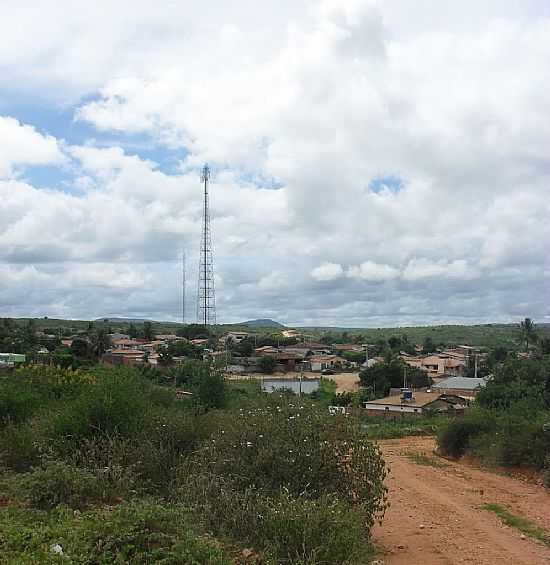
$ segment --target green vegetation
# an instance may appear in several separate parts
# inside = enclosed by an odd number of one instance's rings
[[[435,416],[428,418],[404,418],[396,421],[382,420],[376,417],[364,417],[361,419],[362,423],[362,428],[371,440],[390,439],[396,439],[411,436],[420,436],[433,435],[437,433],[449,423],[449,419],[444,416]]]
[[[54,563],[65,562],[86,564],[99,563],[128,563],[145,564],[161,562],[194,564],[229,565],[234,562],[231,548],[221,547],[219,543],[208,535],[196,533],[183,507],[175,504],[168,504],[152,499],[123,502],[115,507],[101,507],[81,513],[76,513],[64,506],[57,507],[50,511],[45,511],[9,506],[0,510],[0,545],[3,563]],[[55,549],[63,554],[56,554]]]
[[[275,358],[271,356],[261,356],[259,363],[259,366],[261,371],[266,374],[273,374],[277,364],[277,362]]]
[[[408,386],[416,388],[420,388],[430,386],[432,381],[428,375],[422,370],[408,366],[400,359],[394,355],[389,354],[383,363],[378,363],[368,368],[362,370],[359,374],[361,384],[366,394],[366,399],[371,399],[382,398],[388,395],[391,388],[398,388],[403,387],[404,383]]]
[[[532,522],[524,518],[513,515],[503,506],[496,504],[486,504],[481,507],[486,510],[494,513],[501,519],[503,523],[517,529],[527,536],[542,542],[545,544],[550,546],[550,534]]]
[[[511,351],[525,351],[525,341],[519,324],[485,324],[483,325],[447,325],[416,327],[353,329],[319,328],[307,328],[307,333],[321,339],[327,343],[341,343],[345,342],[377,344],[381,341],[387,343],[389,339],[397,335],[403,338],[410,344],[417,344],[426,345],[426,341],[429,337],[436,346],[467,345],[489,348],[503,347]],[[550,337],[550,324],[538,324],[537,329],[539,340]]]
[[[144,369],[95,367],[77,370],[37,366],[25,367],[0,380],[0,489],[3,493],[0,508],[0,553],[4,563],[55,563],[63,559],[76,563],[235,563],[245,550],[264,564],[367,564],[370,555],[369,532],[374,522],[382,517],[386,504],[385,467],[378,448],[371,443],[356,419],[329,415],[324,403],[289,395],[261,395],[255,382],[224,383],[215,369],[199,361],[189,361],[166,379],[169,386],[158,385],[159,373]],[[194,391],[191,400],[176,400],[173,380]]]
[[[441,453],[455,457],[459,457],[469,452],[488,465],[509,466],[531,466],[541,469],[548,465],[550,453],[550,397],[547,393],[550,386],[550,359],[546,357],[538,359],[508,360],[496,367],[494,377],[479,394],[475,405],[463,418],[452,421],[440,432],[438,440]]]

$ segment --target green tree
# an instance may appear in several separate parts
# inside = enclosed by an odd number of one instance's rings
[[[365,354],[364,352],[356,351],[345,351],[342,353],[342,357],[348,361],[358,363],[363,363],[365,360]]]
[[[105,329],[100,327],[93,333],[89,336],[91,347],[92,352],[96,357],[100,358],[105,352],[105,351],[111,347],[111,341],[109,335]]]
[[[523,340],[525,343],[525,351],[529,353],[529,344],[537,342],[537,336],[535,323],[533,322],[531,318],[525,318],[520,324],[520,328]]]
[[[167,349],[169,354],[174,357],[187,357],[193,359],[200,359],[202,356],[202,350],[189,342],[185,340],[178,340],[176,341],[172,341],[168,344]]]
[[[261,371],[266,374],[271,374],[274,372],[277,362],[275,358],[270,356],[262,356],[259,362],[259,366]]]
[[[144,339],[150,341],[154,339],[154,337],[153,324],[149,321],[145,321],[143,325],[143,335]]]
[[[436,351],[436,346],[433,340],[429,335],[424,341],[423,348],[423,353],[426,354],[430,354]]]
[[[250,338],[246,338],[236,345],[234,349],[235,353],[239,355],[239,356],[248,357],[252,356],[254,352],[254,344]]]
[[[38,343],[36,335],[36,327],[34,319],[29,319],[24,327],[23,332],[23,346],[26,350],[30,349]]]
[[[544,356],[550,354],[550,338],[544,338],[540,340],[540,344],[541,352]]]
[[[361,386],[368,392],[368,397],[372,399],[382,398],[388,395],[391,387],[391,383],[387,373],[387,369],[384,364],[376,364],[371,367],[363,369],[359,374]]]
[[[378,363],[361,371],[359,375],[360,379],[361,385],[372,392],[374,398],[381,398],[389,394],[391,388],[401,388],[405,379],[407,386],[414,388],[424,388],[430,386],[432,382],[429,376],[423,371],[417,368],[408,366],[400,359],[390,352],[388,352],[384,363]]]
[[[73,356],[77,358],[83,358],[88,357],[90,352],[90,348],[89,344],[87,340],[82,338],[75,338],[72,342],[70,349]]]
[[[176,334],[180,337],[184,337],[190,340],[195,339],[208,339],[209,335],[208,328],[201,324],[188,324],[177,329]]]
[[[500,410],[507,410],[515,404],[521,403],[530,406],[534,409],[542,409],[545,390],[550,373],[550,361],[546,359],[510,359],[496,367],[493,378],[479,392],[476,399],[478,404],[485,408]]]
[[[393,350],[398,350],[401,348],[402,344],[402,340],[400,337],[396,336],[391,336],[388,340],[389,347]]]

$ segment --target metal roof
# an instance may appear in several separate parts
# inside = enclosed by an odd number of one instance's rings
[[[470,390],[474,390],[479,387],[483,387],[486,385],[488,378],[479,378],[457,377],[450,377],[432,386],[432,388],[437,389],[451,389]]]

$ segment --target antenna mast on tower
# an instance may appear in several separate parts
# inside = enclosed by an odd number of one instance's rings
[[[204,186],[204,193],[200,252],[197,309],[197,322],[206,326],[216,324],[215,289],[214,284],[214,274],[212,244],[210,223],[209,200],[208,188],[210,179],[210,169],[206,163],[201,171],[201,181]]]

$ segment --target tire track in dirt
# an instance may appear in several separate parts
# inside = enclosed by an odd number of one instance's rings
[[[438,459],[444,467],[419,465],[409,458],[412,453],[424,453],[431,457],[436,444],[433,438],[414,437],[378,442],[391,472],[388,481],[390,507],[387,511],[382,526],[376,526],[373,532],[373,541],[382,553],[379,558],[387,565],[429,565],[470,563],[477,565],[493,565],[500,564],[529,565],[550,564],[550,548],[540,543],[522,536],[517,530],[503,525],[497,516],[481,508],[485,503],[497,503],[509,508],[513,514],[529,519],[550,532],[550,493],[542,487],[514,478],[503,476],[457,462]]]

